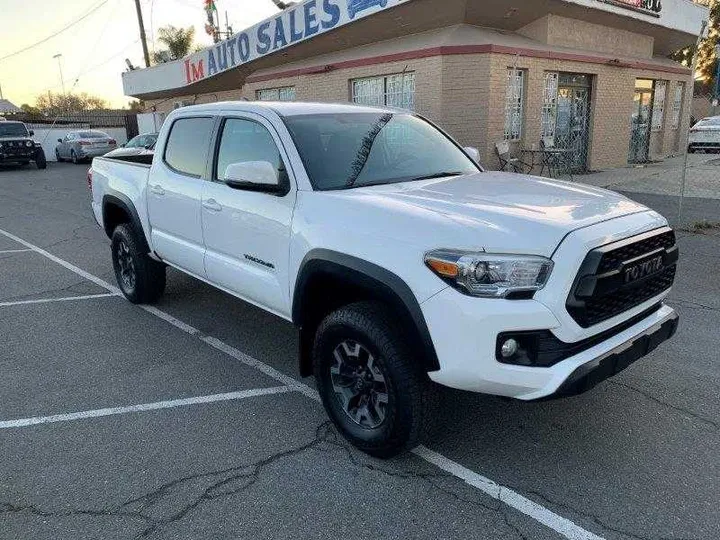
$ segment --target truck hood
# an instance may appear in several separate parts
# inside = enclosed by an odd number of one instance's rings
[[[378,186],[371,186],[333,192],[333,196],[353,203],[345,212],[348,217],[355,213],[353,207],[357,206],[363,223],[371,223],[369,229],[375,234],[403,241],[440,247],[534,254],[549,256],[569,232],[603,221],[635,213],[649,211],[646,207],[613,192],[585,185],[516,174],[497,172],[485,172],[463,176]],[[393,217],[386,221],[384,215]]]

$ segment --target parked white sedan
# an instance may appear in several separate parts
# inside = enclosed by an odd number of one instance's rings
[[[117,141],[105,132],[94,130],[80,130],[70,132],[63,138],[59,139],[55,151],[57,161],[62,161],[69,160],[76,164],[82,161],[88,160],[105,154],[117,147]]]
[[[699,151],[716,151],[720,150],[720,116],[714,116],[705,118],[696,123],[690,130],[688,144],[688,152],[693,153]]]

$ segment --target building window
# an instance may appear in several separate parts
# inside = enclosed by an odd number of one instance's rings
[[[504,140],[520,140],[522,133],[525,71],[512,68],[508,68],[507,73],[507,79],[508,81],[505,108],[505,117]]]
[[[679,128],[681,117],[682,105],[684,94],[685,83],[681,81],[677,83],[675,87],[675,91],[673,103],[672,118],[672,129],[675,130]]]
[[[296,91],[294,86],[289,86],[287,87],[261,89],[256,91],[256,99],[262,101],[294,101],[296,98]]]
[[[541,138],[549,137],[554,139],[556,126],[557,110],[557,102],[559,74],[556,72],[546,72],[544,80],[543,101],[543,106],[541,116]]]
[[[411,110],[415,110],[415,72],[405,73],[351,80],[351,98],[353,103],[372,106],[391,106]]]
[[[667,84],[667,81],[655,80],[654,95],[652,117],[652,130],[657,131],[661,130],[663,125],[665,104]]]

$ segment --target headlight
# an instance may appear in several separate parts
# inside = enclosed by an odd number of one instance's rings
[[[26,145],[27,147],[31,147],[33,146],[33,142],[31,141],[26,141]]]
[[[509,296],[530,296],[532,292],[542,289],[547,282],[553,267],[553,262],[545,257],[530,255],[509,255],[459,251],[442,249],[426,253],[425,263],[434,273],[463,293],[473,296],[491,298],[505,298]]]

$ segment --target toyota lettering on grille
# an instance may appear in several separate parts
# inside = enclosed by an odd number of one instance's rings
[[[664,268],[663,257],[661,254],[648,260],[628,267],[624,269],[625,283],[628,284],[658,272]]]

